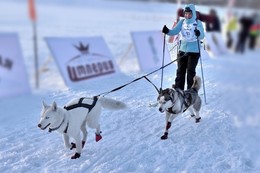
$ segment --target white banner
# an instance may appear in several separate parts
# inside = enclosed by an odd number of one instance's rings
[[[214,56],[226,54],[228,53],[228,48],[227,50],[226,44],[222,38],[222,37],[221,33],[217,32],[207,32],[206,35],[206,41],[208,48],[207,46],[208,51],[210,51],[213,55]]]
[[[55,59],[61,73],[65,82],[69,86],[85,83],[90,80],[113,76],[119,72],[119,69],[112,55],[104,41],[102,37],[86,37],[62,38],[50,37],[45,39]]]
[[[30,87],[25,68],[23,60],[23,57],[19,41],[18,35],[15,33],[0,33],[0,97],[14,96],[17,95],[30,93]]]
[[[163,54],[163,34],[159,31],[143,31],[139,32],[133,32],[131,33],[134,43],[139,62],[140,67],[143,71],[161,67],[162,66]],[[168,48],[167,50],[167,45],[165,45],[165,51],[164,64],[171,62],[171,58],[169,52]]]

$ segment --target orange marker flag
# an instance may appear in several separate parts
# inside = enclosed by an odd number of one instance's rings
[[[36,13],[34,0],[28,0],[29,14],[30,18],[32,21],[36,21]]]
[[[36,88],[40,87],[39,86],[39,78],[38,57],[37,39],[37,32],[36,19],[36,15],[35,4],[34,0],[28,0],[28,6],[29,12],[29,16],[32,21],[33,31],[33,44],[34,50],[35,66],[35,74]]]

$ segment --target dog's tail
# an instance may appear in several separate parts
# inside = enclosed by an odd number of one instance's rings
[[[126,108],[126,104],[120,101],[115,100],[110,98],[101,97],[97,100],[101,103],[102,107],[103,107],[107,109],[115,110],[122,109]]]
[[[194,76],[193,81],[194,81],[192,87],[190,88],[193,88],[198,92],[201,87],[201,78],[198,76]]]

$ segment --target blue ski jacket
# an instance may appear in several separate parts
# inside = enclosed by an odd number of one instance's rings
[[[189,7],[191,9],[192,13],[192,18],[179,20],[175,27],[169,30],[169,32],[167,35],[171,36],[175,35],[180,34],[180,46],[179,50],[183,52],[186,52],[199,53],[198,44],[198,39],[201,40],[204,38],[204,28],[201,21],[197,19],[195,7],[193,4],[187,4],[185,8]],[[197,40],[197,38],[195,35],[194,30],[197,29],[200,31],[200,35]]]

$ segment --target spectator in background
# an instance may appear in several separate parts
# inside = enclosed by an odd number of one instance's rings
[[[259,17],[255,12],[252,17],[253,21],[253,23],[251,27],[250,26],[249,37],[249,49],[253,50],[254,49],[255,49],[258,36],[259,36],[260,32],[259,29],[260,31],[260,19]]]
[[[236,33],[238,27],[237,18],[235,16],[235,15],[231,17],[228,22],[226,30],[227,30],[227,40],[226,44],[229,49],[233,48],[234,44],[234,33]]]
[[[223,46],[224,42],[222,39],[221,32],[221,24],[218,16],[216,11],[214,9],[210,9],[209,14],[208,20],[205,21],[206,25],[206,31],[211,34],[208,35],[208,40],[207,38],[208,44],[206,44],[206,50],[211,52],[216,55],[217,54],[225,54],[226,52],[227,51],[225,46]],[[215,47],[215,52],[214,49],[213,47],[213,51],[211,46]],[[210,42],[211,39],[212,41],[212,43],[208,43]]]
[[[206,22],[206,30],[207,32],[211,32],[212,31],[221,32],[221,26],[219,18],[215,10],[213,9],[211,9],[209,15],[210,16],[205,19],[208,19],[204,22]]]
[[[251,27],[253,23],[253,19],[244,15],[240,18],[239,23],[240,21],[240,30],[238,35],[238,39],[236,47],[236,52],[240,53],[244,53],[245,47],[245,45],[249,36],[250,27]]]

